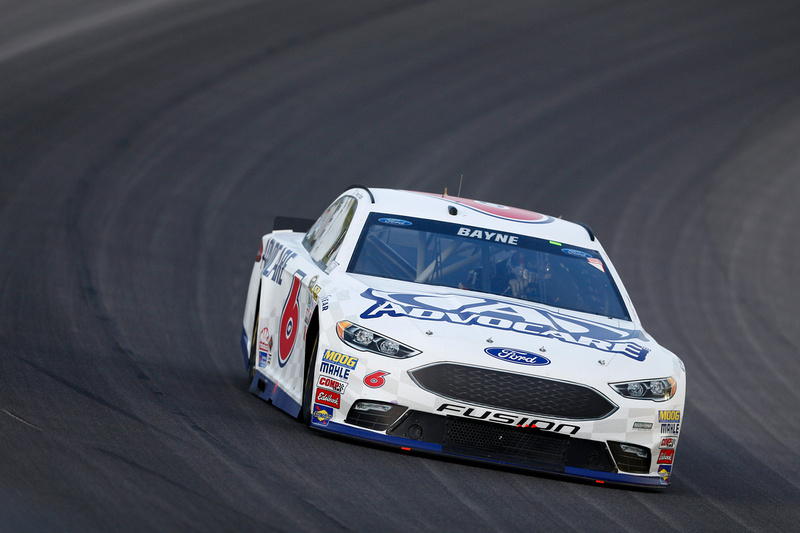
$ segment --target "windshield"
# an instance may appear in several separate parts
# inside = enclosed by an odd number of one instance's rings
[[[372,212],[368,219],[348,268],[349,272],[399,280],[477,291],[599,315],[631,320],[619,292],[598,251],[522,235],[498,232],[490,229]]]

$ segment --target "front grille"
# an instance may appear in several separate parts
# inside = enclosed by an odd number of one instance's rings
[[[510,456],[531,461],[563,466],[565,462],[565,455],[570,437],[554,434],[549,434],[540,430],[528,428],[520,428],[451,417],[447,419],[446,432],[443,450],[455,450],[462,449],[462,453],[469,449],[471,455],[478,455],[490,458],[495,455],[499,458]]]
[[[605,418],[615,411],[618,407],[599,392],[587,386],[549,379],[451,363],[441,363],[409,371],[410,376],[424,390],[448,399],[495,408],[560,419],[588,420]]]

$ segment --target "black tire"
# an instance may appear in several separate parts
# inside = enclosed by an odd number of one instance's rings
[[[307,344],[305,362],[304,377],[303,400],[299,419],[306,425],[310,425],[311,419],[313,402],[314,382],[312,375],[316,364],[319,337],[318,326],[318,315],[315,313],[309,326],[309,334],[314,336],[310,344],[310,351]]]
[[[249,387],[256,373],[257,346],[259,317],[260,313],[260,291],[261,287],[259,284],[256,307],[255,318],[252,331],[251,338],[248,367],[247,371],[248,375],[248,387]]]

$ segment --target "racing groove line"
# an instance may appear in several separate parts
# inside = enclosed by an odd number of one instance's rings
[[[798,382],[798,243],[800,72],[800,8],[791,1],[597,1],[473,4],[454,2],[271,2],[258,0],[101,2],[97,0],[11,0],[0,18],[0,260],[0,529],[16,531],[198,530],[464,531],[478,527],[508,531],[587,529],[640,531],[643,523],[670,530],[790,530],[800,519]],[[315,218],[341,189],[353,182],[437,192],[455,189],[464,174],[463,195],[590,223],[615,262],[648,332],[684,359],[688,375],[687,404],[671,487],[662,493],[619,489],[400,453],[317,434],[247,392],[238,345],[247,279],[259,238],[277,214]]]

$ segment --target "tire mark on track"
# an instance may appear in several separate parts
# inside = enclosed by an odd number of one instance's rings
[[[168,4],[173,5],[177,0],[138,0],[124,5],[108,9],[59,24],[16,39],[0,46],[0,63],[15,57],[45,46],[54,45],[60,41],[66,40],[78,34],[97,29],[103,28],[132,16],[140,15],[152,9]],[[186,2],[192,0],[179,0]]]
[[[39,431],[44,431],[43,429],[32,423],[26,420],[21,417],[16,415],[5,409],[1,410],[14,419],[22,423]]]

